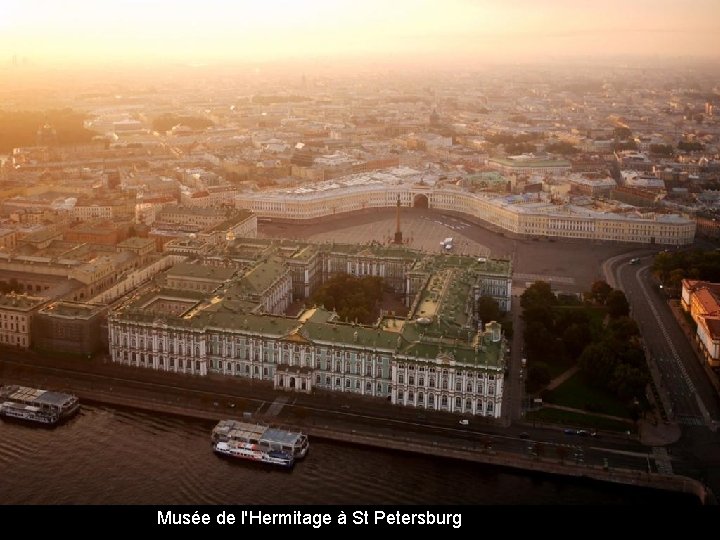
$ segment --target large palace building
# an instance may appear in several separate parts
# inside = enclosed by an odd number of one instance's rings
[[[183,263],[168,271],[165,284],[136,297],[111,313],[108,319],[111,358],[115,362],[157,370],[204,375],[211,373],[269,381],[278,389],[307,392],[317,389],[361,394],[389,400],[393,404],[499,418],[502,403],[506,347],[500,324],[490,320],[483,326],[476,316],[476,302],[481,295],[494,296],[505,310],[510,308],[511,266],[509,261],[444,254],[430,255],[399,246],[318,244],[253,239],[236,241],[219,257],[203,257]],[[364,325],[340,320],[337,314],[320,306],[304,306],[295,317],[281,314],[291,301],[306,302],[316,287],[337,273],[381,276],[404,302],[404,310],[380,311],[375,325]]]
[[[425,178],[422,172],[406,168],[397,168],[378,172],[354,175],[291,189],[238,194],[235,200],[237,208],[254,211],[260,219],[305,220],[380,207],[394,207],[399,199],[402,205],[457,212],[482,220],[512,233],[528,236],[538,236],[670,245],[684,245],[694,242],[695,222],[691,219],[675,214],[658,214],[647,212],[614,211],[570,204],[557,204],[533,194],[521,195],[504,195],[488,193],[474,193],[455,185],[434,183]]]

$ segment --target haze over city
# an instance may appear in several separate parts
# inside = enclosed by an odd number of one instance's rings
[[[617,55],[660,57],[696,56],[705,58],[716,56],[720,45],[720,3],[713,0],[680,0],[577,2],[566,0],[407,0],[385,1],[323,0],[209,1],[119,0],[115,2],[31,0],[5,0],[0,11],[0,48],[6,60],[13,56],[31,59],[35,64],[73,66],[118,63],[136,65],[170,62],[250,62],[322,59],[357,59],[424,65],[438,63],[477,65],[488,62],[522,62],[581,56],[602,57]]]
[[[468,504],[670,503],[676,506],[715,502],[720,486],[720,198],[720,2],[716,0],[555,0],[193,0],[0,0],[0,504],[257,504],[365,504],[444,504],[442,510],[381,512],[388,525],[420,520],[436,527],[472,527],[485,517]],[[158,525],[190,519],[168,510]],[[301,519],[299,509],[281,519]]]

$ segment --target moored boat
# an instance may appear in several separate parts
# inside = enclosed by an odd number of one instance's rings
[[[264,457],[258,461],[292,467],[295,461],[306,456],[309,449],[308,437],[302,433],[256,423],[244,422],[233,420],[222,420],[214,427],[211,437],[214,449],[220,453],[253,460],[256,452],[262,453]]]
[[[293,456],[287,452],[275,450],[270,450],[260,445],[254,445],[237,441],[220,441],[213,444],[214,451],[226,456],[289,468],[293,467],[295,460]]]
[[[74,395],[16,385],[8,385],[0,387],[0,416],[47,425],[55,425],[69,418],[78,412],[80,406],[79,399]]]

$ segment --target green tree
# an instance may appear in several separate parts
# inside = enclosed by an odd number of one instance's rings
[[[701,151],[705,148],[702,143],[695,141],[691,142],[685,141],[680,141],[677,146],[678,150],[686,152]]]
[[[679,268],[671,271],[668,277],[667,282],[667,286],[676,289],[680,289],[682,280],[686,277],[684,268]]]
[[[545,147],[546,152],[564,155],[571,155],[576,154],[580,152],[580,150],[572,144],[568,142],[561,141],[549,143]]]
[[[356,321],[367,324],[372,323],[377,312],[376,305],[381,301],[383,293],[383,282],[381,278],[373,276],[359,278],[345,274],[340,274],[330,279],[320,287],[316,291],[312,298],[313,303],[323,305],[327,309],[336,311],[341,319],[352,322]]]
[[[551,336],[544,324],[538,321],[532,321],[526,325],[524,335],[525,347],[530,360],[538,359],[539,360],[547,358],[552,350]]]
[[[500,321],[502,314],[498,303],[494,298],[487,296],[482,296],[478,299],[477,306],[477,314],[479,319],[485,324],[492,321]]]
[[[644,372],[648,372],[647,364],[644,352],[640,345],[636,342],[625,342],[615,341],[618,361],[638,369]]]
[[[615,138],[619,140],[624,140],[630,138],[632,135],[632,131],[627,127],[615,127],[613,133]]]
[[[554,313],[551,307],[547,305],[533,305],[524,309],[522,316],[526,322],[540,322],[547,331],[551,331],[553,327]]]
[[[617,341],[622,343],[626,343],[639,336],[639,329],[637,323],[629,317],[626,316],[622,316],[609,321],[608,329],[612,334],[613,338]]]
[[[611,286],[607,282],[603,280],[598,280],[593,283],[591,288],[591,292],[590,297],[597,303],[603,305],[608,301],[608,297],[613,290]]]
[[[607,302],[608,313],[611,318],[616,318],[629,315],[629,305],[624,293],[618,290],[613,290],[608,297]]]
[[[97,133],[84,127],[84,120],[88,118],[84,113],[78,112],[69,108],[40,111],[0,111],[0,153],[10,152],[14,147],[31,146],[36,145],[38,128],[46,123],[52,126],[56,133],[56,141],[58,145],[79,144],[90,142]]]
[[[555,305],[557,301],[549,283],[542,281],[536,281],[525,290],[521,296],[521,306],[525,309],[532,307],[543,306],[549,307]]]
[[[615,367],[607,388],[612,391],[625,401],[629,401],[635,398],[640,399],[644,396],[648,378],[647,374],[641,370],[628,364],[620,363]]]
[[[522,142],[523,143],[510,143],[504,145],[505,152],[510,155],[517,155],[527,153],[534,153],[538,150],[534,144]]]
[[[562,335],[562,340],[566,353],[573,359],[577,359],[581,354],[585,348],[591,341],[592,336],[588,325],[573,323],[565,329]]]
[[[531,389],[537,389],[546,386],[551,380],[551,375],[547,363],[537,361],[535,362],[531,362],[528,367],[528,383]]]
[[[589,384],[598,388],[607,388],[618,364],[615,352],[611,344],[606,341],[602,341],[588,345],[581,354],[579,361],[580,368]]]
[[[672,145],[664,144],[650,144],[649,148],[651,153],[656,155],[665,156],[672,156],[674,152]]]

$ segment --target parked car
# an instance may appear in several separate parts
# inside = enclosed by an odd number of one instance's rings
[[[577,431],[575,429],[567,428],[563,430],[564,434],[569,435],[576,435],[577,433]]]
[[[524,439],[529,439],[530,437],[528,433],[527,432],[523,432],[519,434],[519,438]]]

